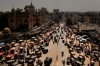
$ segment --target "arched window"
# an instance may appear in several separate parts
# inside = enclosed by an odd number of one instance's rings
[[[27,23],[27,19],[25,19],[26,24]]]
[[[13,19],[9,20],[12,22],[13,22]]]

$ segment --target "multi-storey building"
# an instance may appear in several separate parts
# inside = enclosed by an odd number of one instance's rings
[[[82,22],[82,15],[80,14],[78,14],[78,22]]]
[[[25,6],[24,11],[20,10],[19,11],[14,9],[14,7],[12,8],[10,14],[8,16],[8,26],[11,30],[12,29],[16,30],[21,22],[23,22],[27,23],[27,26],[29,30],[33,29],[34,26],[38,26],[42,24],[44,18],[43,17],[40,12],[40,15],[37,11],[37,8],[36,10],[32,3],[31,1],[31,4],[29,6]]]
[[[89,23],[90,21],[90,17],[86,15],[84,17],[84,22]]]

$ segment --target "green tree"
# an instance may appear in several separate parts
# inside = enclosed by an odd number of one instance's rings
[[[46,14],[48,14],[49,13],[47,9],[48,8],[42,7],[40,8],[42,9],[38,9],[38,11],[39,13],[44,12]]]
[[[68,25],[72,25],[73,24],[71,18],[67,18],[67,20],[66,24]]]
[[[25,5],[27,6],[24,7],[24,10],[30,6]]]
[[[22,12],[23,10],[24,9],[17,8],[16,11],[18,13]]]
[[[10,29],[6,27],[5,29],[4,27],[3,33],[4,35],[8,35],[12,33],[11,32]]]
[[[4,12],[0,12],[0,30],[2,30],[6,27],[8,27],[8,14],[10,13]]]
[[[28,27],[27,23],[23,22],[21,22],[18,27],[17,30],[20,31],[25,31],[29,28]]]

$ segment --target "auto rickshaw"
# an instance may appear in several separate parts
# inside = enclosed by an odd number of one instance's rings
[[[70,57],[68,57],[66,61],[66,64],[69,65],[70,65]]]
[[[42,52],[45,48],[44,45],[43,47],[41,47]]]
[[[95,64],[96,63],[92,60],[91,62],[90,60],[90,66],[94,66]]]
[[[35,55],[37,55],[37,52],[40,50],[38,49],[35,50]]]
[[[24,40],[19,40],[19,44],[21,44],[23,41]]]
[[[35,63],[36,57],[37,56],[33,56],[30,58],[34,60]]]
[[[97,60],[99,60],[99,56],[100,56],[98,51],[94,51],[93,54],[94,61],[95,60],[99,61]]]
[[[77,66],[76,61],[76,59],[71,57],[70,60],[72,66]]]
[[[22,42],[20,45],[21,47],[25,47],[26,46],[25,43]]]
[[[80,53],[81,52],[81,48],[80,47],[76,47],[77,52]]]
[[[24,66],[24,59],[18,59],[18,63],[22,65],[20,66]]]
[[[70,53],[71,58],[72,56],[73,58],[75,54],[72,50]]]
[[[73,52],[73,49],[71,48],[69,48],[69,53]]]
[[[14,54],[15,50],[15,47],[12,47],[10,51],[11,54]]]
[[[40,45],[41,50],[43,46],[44,48],[45,46],[44,45]]]
[[[15,46],[15,42],[13,42],[10,44],[14,47]]]
[[[30,55],[29,55],[25,57],[25,62],[26,64],[31,57]]]
[[[84,64],[85,58],[84,56],[80,55],[79,55],[77,59],[77,60],[83,64]]]
[[[49,46],[49,42],[47,42],[46,41],[45,46]]]
[[[34,41],[36,46],[37,45],[39,44],[39,40],[35,38]]]
[[[30,44],[33,48],[35,44],[33,41],[32,42],[31,40]]]
[[[34,66],[34,62],[33,64],[34,60],[33,59],[29,59],[27,63],[27,66]]]
[[[11,66],[15,66],[19,63],[18,62],[14,62],[14,64],[13,62]]]
[[[4,52],[0,52],[0,60],[3,58]]]
[[[18,55],[19,53],[15,51],[14,54],[14,58],[15,60],[18,59]]]
[[[41,49],[40,46],[37,46],[37,48],[40,52]]]
[[[31,37],[31,40],[34,41],[35,37]]]
[[[44,66],[50,66],[51,62],[52,62],[52,58],[46,57],[46,59],[44,61]]]
[[[42,50],[43,54],[46,54],[48,51],[48,49],[44,49]]]
[[[71,48],[71,44],[67,44],[67,47],[70,48]]]
[[[25,57],[24,53],[19,53],[19,59],[24,59],[24,55]]]
[[[42,55],[41,51],[38,51],[37,54],[37,58],[41,57]]]
[[[6,63],[9,65],[7,66],[12,66],[12,63],[14,63],[14,59],[12,62],[12,60],[8,60]]]
[[[24,53],[25,51],[24,47],[19,47],[19,51],[20,53]]]
[[[76,61],[76,65],[78,66],[82,66],[83,65],[82,62],[78,61]]]
[[[38,59],[36,62],[37,66],[40,65],[38,66],[42,66],[43,62],[42,61]]]
[[[7,51],[11,48],[11,44],[6,44],[7,50]]]
[[[63,38],[62,43],[65,43],[65,40]]]
[[[6,56],[6,60],[11,60],[13,56],[13,54],[9,54]]]

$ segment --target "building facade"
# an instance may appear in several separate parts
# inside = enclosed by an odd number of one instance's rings
[[[82,15],[79,14],[78,17],[78,22],[82,22]]]
[[[53,18],[56,22],[60,21],[58,20],[59,18],[59,9],[54,9],[53,12]]]
[[[10,14],[8,16],[8,26],[11,30],[12,29],[16,30],[21,22],[23,22],[27,24],[28,31],[29,30],[33,29],[34,26],[40,26],[42,24],[43,20],[43,16],[40,14],[38,14],[37,9],[36,10],[32,3],[31,1],[31,4],[29,6],[25,6],[24,11],[20,9],[18,10],[19,9],[15,10],[14,7],[12,8]]]
[[[84,22],[89,23],[90,21],[90,17],[88,16],[84,16]]]

